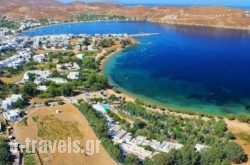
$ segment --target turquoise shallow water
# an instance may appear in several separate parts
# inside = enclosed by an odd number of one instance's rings
[[[94,34],[97,33],[127,33],[131,34],[136,33],[146,32],[161,33],[157,36],[150,36],[137,38],[141,44],[125,50],[120,53],[109,60],[105,67],[105,74],[109,79],[112,84],[136,95],[164,104],[166,104],[183,109],[212,113],[250,113],[250,35],[249,31],[232,30],[198,27],[170,26],[158,24],[142,22],[94,22],[92,23],[68,24],[45,27],[32,30],[26,33],[28,35],[35,35],[69,33],[77,34],[82,33]]]

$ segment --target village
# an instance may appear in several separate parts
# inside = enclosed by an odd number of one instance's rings
[[[71,81],[79,80],[81,73],[82,65],[79,65],[78,61],[88,57],[84,52],[88,54],[92,52],[100,58],[94,58],[97,60],[101,60],[103,55],[107,55],[109,50],[99,51],[100,47],[111,47],[116,42],[120,42],[123,40],[129,40],[129,35],[125,34],[110,34],[104,35],[96,34],[92,36],[84,34],[75,35],[71,34],[53,35],[37,36],[33,37],[21,36],[17,36],[15,31],[9,33],[6,29],[2,29],[1,38],[5,38],[8,40],[2,40],[1,43],[0,51],[3,56],[2,60],[0,62],[0,67],[3,71],[9,68],[17,69],[21,68],[28,63],[35,63],[32,70],[23,70],[21,79],[15,82],[16,85],[21,86],[26,83],[31,83],[36,85],[36,90],[42,92],[46,92],[50,86],[47,86],[48,82],[54,83],[55,85],[66,84]],[[143,136],[134,137],[131,133],[123,129],[119,125],[119,123],[107,115],[108,110],[116,111],[113,106],[104,104],[91,102],[93,105],[93,109],[102,113],[107,119],[107,125],[109,129],[108,134],[113,141],[114,144],[118,144],[124,155],[133,154],[142,160],[152,157],[160,152],[168,152],[172,149],[180,149],[183,145],[175,142],[165,141],[161,142],[156,140],[147,140],[147,137]],[[16,103],[24,100],[22,94],[17,94],[15,93],[1,101],[1,110],[4,118],[7,122],[17,122],[22,120],[23,116],[23,109],[18,107]],[[88,92],[78,96],[79,99],[84,99],[87,103],[94,99],[98,96],[109,97],[109,95],[105,95],[101,90],[94,95]],[[58,58],[54,58],[55,54],[48,52],[57,52],[59,51],[66,52],[69,50],[74,50],[70,56],[75,60],[67,60],[66,61],[60,57]],[[9,142],[15,143],[16,148],[12,151],[12,155],[18,155],[17,152],[19,152],[18,146],[13,133],[8,136],[14,139]],[[48,63],[51,62],[53,66],[46,70],[43,66],[41,70],[36,69],[39,65]],[[5,58],[6,52],[15,50],[13,55]],[[208,147],[203,145],[197,144],[196,147],[198,151],[202,148]],[[144,146],[150,146],[152,150],[146,150]],[[126,42],[122,42],[126,44],[121,46],[121,48],[127,46]],[[70,103],[76,103],[78,100],[72,101],[71,99]],[[37,104],[35,107],[45,105],[43,104]],[[14,162],[18,164],[18,160],[16,158]],[[106,41],[108,43],[103,43],[102,41]],[[67,101],[67,97],[63,98]],[[2,72],[3,76],[6,73]]]
[[[31,137],[36,139],[40,139],[48,136],[56,139],[65,136],[46,134],[51,131],[43,130],[39,124],[48,121],[57,126],[57,129],[66,130],[76,138],[86,141],[88,131],[90,137],[94,139],[101,139],[96,130],[96,126],[91,123],[91,119],[83,113],[82,106],[83,103],[91,106],[91,111],[97,116],[99,121],[105,120],[105,132],[100,132],[113,143],[107,145],[104,141],[101,156],[108,160],[108,164],[115,164],[114,162],[126,161],[126,158],[134,154],[140,163],[154,158],[155,156],[184,148],[187,142],[187,138],[192,139],[194,144],[194,151],[198,153],[211,147],[210,141],[216,141],[219,143],[233,139],[233,135],[227,130],[224,121],[213,118],[186,118],[179,114],[172,113],[164,108],[143,103],[120,92],[119,89],[110,86],[106,78],[102,73],[102,66],[109,57],[130,46],[139,44],[134,38],[143,35],[158,35],[158,33],[136,34],[132,35],[124,34],[97,34],[93,35],[83,34],[76,35],[72,34],[48,35],[31,37],[20,35],[18,31],[5,28],[0,28],[0,85],[1,125],[0,130],[1,134],[8,142],[10,156],[12,164],[20,164],[28,159],[20,147],[24,142],[24,138]],[[32,160],[41,164],[48,164],[63,161],[62,157],[67,155],[55,157],[37,152]],[[86,161],[89,165],[98,155],[92,157],[85,155],[71,156],[72,161],[78,162],[79,160]],[[28,22],[22,25],[19,30],[24,30],[31,27],[41,26],[41,24]],[[118,158],[114,156],[114,151],[119,152],[122,156]],[[195,137],[191,138],[193,133],[197,133],[199,138]],[[61,125],[65,123],[72,127],[65,129],[67,125]],[[106,152],[107,148],[112,148],[113,152],[110,151]],[[118,144],[119,150],[114,149]],[[219,130],[215,129],[219,124]],[[82,138],[82,133],[86,137]],[[208,131],[211,135],[207,136]],[[41,135],[42,134],[38,132],[46,132]],[[155,121],[153,117],[157,117]],[[80,127],[84,127],[85,131]]]

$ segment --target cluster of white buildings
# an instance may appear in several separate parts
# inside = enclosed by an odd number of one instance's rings
[[[109,129],[108,134],[110,136],[114,143],[119,144],[122,151],[124,155],[131,154],[133,154],[137,156],[142,160],[143,160],[148,157],[150,158],[156,154],[160,152],[168,152],[172,149],[179,149],[183,147],[183,145],[182,144],[165,141],[161,142],[153,139],[154,140],[148,140],[147,137],[143,136],[139,136],[135,137],[129,132],[128,132],[120,127],[116,122],[116,121],[109,117],[107,113],[110,109],[109,105],[105,104],[98,103],[93,105],[92,104],[92,108],[97,111],[103,114],[107,119],[107,124]],[[146,150],[145,147],[146,147],[149,146],[155,151]]]
[[[24,64],[29,61],[29,60],[32,56],[32,50],[29,48],[25,48],[25,49],[18,51],[16,55],[10,57],[2,61],[0,61],[0,68],[14,67],[15,68]]]
[[[110,124],[109,122],[109,134],[114,142],[120,144],[120,147],[125,155],[129,153],[136,155],[141,159],[143,160],[147,157],[151,158],[151,157],[160,152],[168,152],[172,149],[179,149],[183,147],[183,145],[182,144],[165,141],[161,142],[156,140],[149,140],[144,136],[140,136],[134,137],[128,132],[122,129],[119,125],[115,124]],[[150,146],[151,148],[155,150],[156,151],[150,151],[143,148],[147,146]]]
[[[42,26],[42,25],[39,21],[35,20],[28,20],[30,21],[22,22],[19,28],[19,30],[23,31],[24,30],[30,29],[30,28]],[[47,23],[48,25],[53,24],[61,23],[59,21],[53,20],[48,19],[47,21],[49,21]]]
[[[37,54],[39,55],[34,55],[33,57],[33,61],[39,63],[46,62],[47,60],[46,55],[44,54]]]
[[[18,36],[11,34],[10,35],[5,33],[7,35],[1,35],[0,37],[3,37],[0,40],[1,41],[0,44],[0,53],[5,51],[7,50],[11,50],[16,49],[14,50],[19,50],[25,47],[30,41],[30,37],[24,36]]]
[[[138,136],[136,137],[132,135],[132,133],[126,131],[119,126],[116,121],[109,117],[107,112],[112,109],[108,106],[110,105],[98,103],[93,105],[92,104],[93,109],[101,113],[106,117],[107,121],[107,125],[109,129],[108,134],[110,136],[114,143],[119,144],[120,148],[122,151],[124,155],[131,154],[132,154],[136,155],[139,159],[143,160],[148,157],[149,158],[151,158],[155,155],[160,153],[161,152],[168,152],[172,149],[176,149],[176,150],[180,149],[185,145],[178,143],[174,142],[166,141],[161,142],[154,139],[150,140],[146,139],[148,138],[144,136]],[[196,151],[199,152],[203,149],[208,147],[209,146],[198,144],[196,144],[195,147]],[[152,149],[147,149],[148,147]]]
[[[50,78],[47,80],[54,82],[56,84],[63,84],[68,82],[66,79],[58,77],[53,77],[55,78]]]
[[[41,23],[37,22],[29,21],[22,23],[21,24],[19,28],[19,30],[24,31],[22,30],[26,30],[30,28],[41,26]]]
[[[34,80],[33,82],[38,85],[39,85],[47,81],[51,81],[57,84],[62,84],[67,83],[67,80],[63,78],[57,77],[51,77],[51,75],[52,75],[50,71],[46,70],[29,70],[24,73],[23,78],[21,81],[23,83],[29,81],[31,81],[31,77],[34,76]],[[44,91],[48,88],[46,87],[42,85],[43,86],[38,86],[38,89],[42,91]],[[72,76],[76,76],[78,75],[74,75]],[[71,77],[74,78],[76,77]]]
[[[70,45],[70,42],[74,35],[70,34],[62,34],[58,35],[52,35],[36,36],[31,38],[31,39],[33,42],[32,47],[35,49],[43,48],[44,49],[60,49],[67,50]]]
[[[80,67],[77,63],[73,62],[72,63],[68,63],[58,64],[56,66],[58,72],[69,71],[67,70],[75,71],[80,70]]]
[[[10,110],[3,112],[3,115],[6,120],[11,121],[16,121],[20,119],[20,112],[21,114],[20,109],[13,109],[15,110]]]
[[[46,70],[42,71],[44,70],[28,70],[30,71],[26,71],[23,76],[22,82],[25,82],[30,81],[31,76],[33,75],[35,77],[34,81],[35,85],[36,83],[37,85],[47,81],[50,76],[51,76],[51,72]]]
[[[22,99],[22,95],[20,94],[12,94],[11,96],[2,101],[2,106],[1,106],[3,110],[7,110],[12,108],[12,104],[16,102],[20,99]]]
[[[14,121],[19,120],[20,116],[20,110],[18,109],[13,109],[13,104],[19,100],[19,99],[23,99],[22,95],[20,94],[12,94],[11,96],[2,101],[1,106],[2,110],[4,110],[3,115],[6,120],[10,121]]]
[[[67,78],[71,80],[75,80],[79,79],[80,73],[78,72],[69,72],[69,75],[68,73]]]

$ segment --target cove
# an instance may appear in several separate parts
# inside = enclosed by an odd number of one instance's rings
[[[95,22],[64,24],[49,26],[35,29],[28,31],[23,34],[31,36],[68,33],[77,34],[81,33],[94,34],[119,33],[126,33],[130,34],[141,33],[160,33],[160,35],[152,36],[138,37],[139,44],[133,47],[127,49],[112,57],[105,65],[104,72],[111,84],[139,97],[145,98],[149,100],[176,108],[191,111],[196,111],[219,114],[230,113],[234,114],[241,113],[250,113],[250,31],[222,29],[199,27],[173,26],[144,22],[121,22]]]

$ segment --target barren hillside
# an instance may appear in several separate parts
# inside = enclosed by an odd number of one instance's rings
[[[85,3],[77,2],[68,4],[64,4],[54,0],[0,0],[1,5],[0,8],[0,14],[3,15],[21,19],[40,18],[45,18],[60,19],[62,20],[74,18],[74,16],[81,13],[104,14],[117,15],[129,17],[129,18],[146,19],[150,21],[157,22],[172,24],[198,25],[203,26],[228,27],[229,28],[239,28],[250,29],[250,14],[249,14],[242,10],[237,9],[233,9],[222,7],[162,7],[164,6],[157,7],[135,6],[129,6],[129,7],[112,4],[102,3]]]

